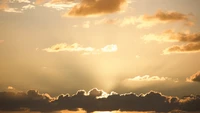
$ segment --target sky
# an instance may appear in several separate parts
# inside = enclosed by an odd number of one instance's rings
[[[0,107],[0,113],[87,113],[144,113],[167,112],[173,113],[180,112],[186,113],[195,112],[200,112],[200,109],[196,106],[200,106],[200,23],[199,0],[99,0],[0,0]]]

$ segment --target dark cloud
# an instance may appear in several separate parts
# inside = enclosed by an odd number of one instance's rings
[[[188,78],[186,78],[186,81],[189,82],[200,82],[200,71],[197,72]]]
[[[116,110],[125,111],[147,111],[166,112],[175,110],[192,111],[200,111],[200,95],[195,95],[185,96],[182,98],[167,96],[157,92],[153,91],[147,92],[149,93],[137,95],[133,93],[128,93],[122,94],[114,93],[106,94],[108,95],[103,97],[103,95],[104,91],[96,89],[89,90],[88,94],[85,90],[80,90],[75,94],[71,96],[68,94],[64,95],[62,94],[55,98],[50,97],[48,94],[41,94],[37,91],[33,90],[29,90],[27,93],[21,92],[16,93],[10,92],[0,92],[0,111],[22,111],[26,110],[44,112],[50,112],[64,110],[76,111],[80,108],[88,112],[99,111],[112,111]]]
[[[122,5],[127,1],[125,0],[81,0],[81,2],[72,8],[66,15],[69,16],[86,16],[90,15],[105,14],[113,13],[121,10]]]

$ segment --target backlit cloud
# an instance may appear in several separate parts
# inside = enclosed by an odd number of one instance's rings
[[[35,6],[30,4],[24,6],[23,5],[22,10],[35,9]]]
[[[8,90],[12,90],[15,89],[11,86],[8,86],[7,88]]]
[[[106,24],[104,23],[111,24],[117,24],[122,27],[129,25],[134,25],[138,28],[149,28],[158,24],[163,24],[179,22],[183,22],[184,25],[190,26],[194,24],[191,20],[191,18],[192,16],[188,14],[185,14],[174,11],[160,11],[162,10],[158,11],[155,14],[151,15],[147,15],[133,16],[125,17],[122,19],[106,19],[97,21],[96,23],[101,23]],[[110,22],[106,22],[109,20],[111,20]]]
[[[69,94],[62,94],[57,97],[52,97],[47,93],[42,94],[35,90],[30,90],[26,92],[16,92],[18,93],[10,92],[0,92],[0,111],[6,112],[7,111],[19,111],[21,112],[27,110],[37,112],[51,112],[64,110],[73,111],[77,111],[81,109],[87,112],[102,111],[142,111],[169,112],[174,110],[187,111],[200,111],[200,108],[197,106],[200,106],[200,95],[195,95],[185,96],[181,98],[171,96],[167,96],[155,91],[151,91],[145,94],[140,94],[138,95],[134,93],[123,93],[125,94],[112,93],[108,94],[102,90],[99,90],[96,88],[89,90],[88,94],[85,90],[78,90],[76,94],[70,96]],[[101,97],[105,93],[108,95],[105,97]]]
[[[186,81],[189,82],[200,82],[200,71],[197,72],[188,78],[186,78]]]
[[[81,2],[73,7],[74,8],[70,9],[68,13],[66,13],[66,16],[82,16],[97,15],[113,13],[118,11],[122,10],[122,6],[126,3],[126,0],[81,0]]]
[[[200,52],[200,42],[196,43],[189,43],[182,45],[175,45],[171,47],[167,48],[163,51],[164,54],[179,53],[193,53]]]
[[[81,45],[77,43],[75,43],[71,45],[69,45],[65,43],[60,43],[62,44],[58,44],[51,46],[53,47],[43,49],[44,51],[49,52],[59,52],[63,51],[74,52],[83,52],[84,55],[93,54],[100,54],[102,52],[116,52],[117,50],[117,45],[111,44],[112,45],[107,45],[104,47],[100,49],[96,49],[92,47],[84,47]]]
[[[165,77],[153,76],[145,75],[143,76],[137,76],[133,78],[129,78],[128,80],[133,81],[163,81],[171,79],[167,77]]]
[[[150,41],[167,42],[182,42],[186,43],[182,45],[176,45],[166,48],[163,52],[164,54],[179,53],[191,53],[200,52],[200,33],[198,32],[199,33],[181,32],[177,32],[177,33],[172,30],[168,30],[160,34],[151,34],[145,35],[142,37],[140,38],[146,41]]]
[[[43,4],[44,7],[53,8],[57,10],[64,10],[65,8],[69,8],[73,7],[78,3],[74,2],[74,0],[52,0]]]

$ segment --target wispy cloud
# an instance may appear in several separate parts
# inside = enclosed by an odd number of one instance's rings
[[[117,50],[117,45],[111,44],[112,45],[107,45],[104,47],[100,49],[96,49],[92,47],[84,47],[81,45],[77,43],[75,43],[71,45],[69,45],[65,43],[60,43],[62,44],[57,44],[52,46],[49,48],[42,49],[47,52],[59,52],[63,51],[74,52],[83,52],[84,55],[89,54],[99,54],[103,52],[116,52]]]
[[[143,75],[145,76],[137,76],[133,78],[129,78],[128,80],[133,81],[161,81],[170,80],[170,78],[166,77],[153,76],[147,75]]]
[[[128,25],[134,25],[138,28],[149,28],[156,25],[161,24],[173,23],[178,22],[183,22],[184,25],[190,26],[194,24],[191,19],[192,17],[192,16],[188,14],[184,14],[176,11],[162,11],[160,10],[155,13],[156,14],[151,15],[147,15],[133,16],[125,17],[122,19],[108,19],[98,20],[94,23],[103,24],[116,24],[122,27],[124,27]]]
[[[189,82],[200,82],[200,71],[197,72],[189,77],[190,78],[186,78],[186,81]]]

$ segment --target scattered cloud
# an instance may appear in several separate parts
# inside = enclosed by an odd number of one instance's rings
[[[24,6],[23,5],[22,10],[35,9],[35,6],[30,4]]]
[[[106,24],[117,24],[119,21],[119,19],[112,19],[104,18],[100,20],[96,20],[94,23],[95,25]]]
[[[64,10],[65,8],[69,8],[74,7],[77,3],[72,1],[75,1],[73,0],[52,0],[48,2],[43,5],[44,7],[53,8],[57,10]]]
[[[182,42],[186,44],[180,45],[176,45],[166,48],[163,52],[163,54],[180,53],[193,53],[200,52],[200,33],[191,33],[187,31],[188,32],[177,32],[177,33],[172,30],[168,30],[160,34],[151,34],[145,35],[142,37],[140,38],[146,41],[150,41],[165,42]]]
[[[148,15],[132,16],[126,17],[122,19],[108,19],[98,20],[94,23],[101,24],[117,24],[122,27],[129,25],[134,25],[138,28],[149,28],[158,24],[162,24],[178,22],[182,22],[185,24],[183,25],[192,26],[194,24],[191,20],[191,15],[184,14],[174,11],[160,11],[162,10],[158,11],[153,15]]]
[[[189,82],[200,82],[200,71],[197,72],[188,78],[186,78],[186,81]]]
[[[187,31],[188,32],[177,32],[177,33],[172,30],[167,30],[162,33],[160,34],[151,34],[145,35],[140,39],[142,39],[146,41],[151,41],[166,42],[200,42],[200,33],[191,33]]]
[[[65,43],[60,43],[62,44],[57,44],[52,46],[52,47],[44,49],[45,51],[50,52],[54,52],[67,51],[72,52],[76,51],[74,52],[85,51],[85,52],[90,51],[88,52],[94,51],[94,48],[90,47],[83,47],[77,43],[75,43],[71,45],[69,45]]]
[[[129,78],[128,80],[133,81],[163,81],[171,79],[167,77],[165,77],[153,76],[145,75],[143,76],[137,76],[133,78]]]
[[[31,1],[27,0],[9,0],[10,3],[16,3],[14,2],[23,3],[31,3]]]
[[[123,93],[125,94],[112,93],[108,94],[102,90],[95,88],[89,91],[88,93],[84,90],[78,90],[76,94],[70,96],[69,94],[62,94],[57,97],[52,97],[47,93],[42,94],[35,90],[30,90],[26,92],[0,92],[0,111],[23,111],[27,110],[37,112],[51,112],[64,110],[73,111],[77,111],[81,109],[87,111],[85,112],[104,111],[142,111],[169,112],[174,110],[189,111],[200,111],[199,104],[200,106],[200,95],[195,95],[185,96],[182,98],[167,96],[155,91],[151,91],[145,94],[140,94],[138,95],[134,93]],[[107,94],[105,97],[101,97],[103,94]]]
[[[81,2],[70,9],[69,12],[66,13],[65,16],[85,16],[96,15],[107,14],[117,12],[121,10],[122,10],[122,6],[126,3],[126,0],[81,0]]]
[[[69,45],[65,43],[60,43],[62,44],[58,44],[51,46],[53,47],[43,49],[44,51],[49,52],[58,52],[62,51],[75,52],[83,52],[83,55],[94,54],[100,54],[102,52],[116,52],[117,50],[117,45],[111,44],[112,45],[107,45],[104,47],[100,49],[96,49],[92,47],[84,47],[81,45],[77,43],[75,43],[71,45]]]
[[[102,52],[116,52],[118,50],[117,45],[111,44],[112,45],[108,45],[102,48],[101,47]]]
[[[182,45],[175,45],[171,47],[167,48],[163,51],[164,54],[179,53],[195,53],[200,52],[200,42],[196,43],[189,43]]]
[[[17,8],[7,8],[3,10],[6,12],[13,13],[22,13],[22,11]]]

